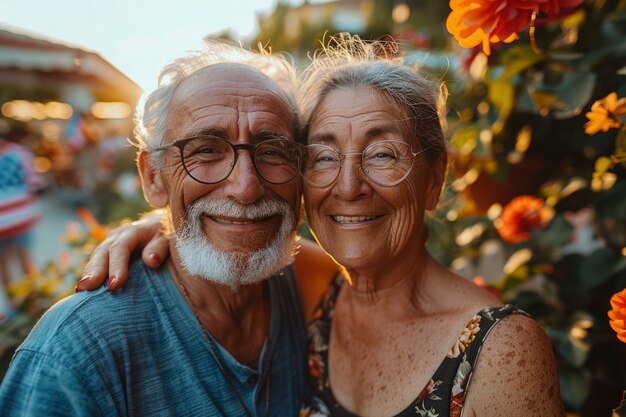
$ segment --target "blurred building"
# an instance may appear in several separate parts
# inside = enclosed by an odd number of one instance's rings
[[[96,52],[4,25],[0,25],[0,135],[19,141],[30,147],[37,156],[36,168],[42,173],[50,173],[55,181],[71,183],[77,180],[76,167],[80,155],[96,148],[105,142],[120,142],[132,132],[132,115],[133,109],[142,91],[138,85]],[[105,144],[104,148],[111,148],[112,144]]]

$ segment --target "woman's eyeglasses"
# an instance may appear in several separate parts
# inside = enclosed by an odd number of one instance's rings
[[[319,188],[327,187],[336,181],[347,156],[360,156],[361,162],[361,169],[369,180],[380,186],[391,187],[400,183],[408,176],[411,170],[416,156],[425,151],[413,152],[410,144],[397,140],[385,140],[372,143],[361,152],[341,153],[329,146],[321,144],[311,144],[307,146],[307,151],[301,169],[302,178],[310,185]]]

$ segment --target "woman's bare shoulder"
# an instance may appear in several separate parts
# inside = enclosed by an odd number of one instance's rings
[[[543,328],[531,318],[522,314],[511,314],[500,321],[492,330],[485,340],[474,371],[474,375],[468,388],[466,416],[503,416],[511,417],[522,416],[538,416],[547,417],[563,415],[556,365],[551,344]]]
[[[330,282],[340,269],[330,256],[325,252],[314,242],[302,238],[299,244],[300,248],[296,256],[294,265],[303,303],[305,314],[307,321],[311,316],[321,297],[328,289]]]

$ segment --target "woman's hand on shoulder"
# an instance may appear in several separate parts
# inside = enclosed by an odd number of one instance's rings
[[[137,249],[143,247],[142,260],[149,267],[156,268],[160,266],[169,253],[168,241],[162,232],[161,224],[164,214],[162,210],[155,210],[144,215],[140,220],[127,224],[122,225],[109,232],[105,240],[94,249],[85,268],[83,278],[77,283],[75,291],[92,290],[100,287],[109,275],[108,289],[112,291],[125,285],[128,277],[128,269],[131,255]]]
[[[486,417],[490,416],[525,417],[563,417],[564,413],[560,395],[558,375],[552,346],[545,332],[537,322],[523,314],[511,314],[496,325],[485,340],[480,353],[468,391],[466,405],[470,410],[464,415]]]

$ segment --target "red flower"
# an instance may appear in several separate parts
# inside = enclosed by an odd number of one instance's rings
[[[508,43],[518,39],[518,32],[524,30],[530,25],[532,14],[538,12],[546,13],[549,17],[561,14],[562,9],[569,9],[579,6],[583,0],[450,0],[451,12],[446,22],[446,28],[457,40],[461,46],[468,48],[474,47],[482,44],[483,52],[489,56],[491,52],[491,43],[503,42]]]
[[[539,0],[539,11],[544,13],[551,17],[561,15],[565,12],[570,12],[581,4],[584,0]]]
[[[548,207],[542,199],[532,196],[520,196],[513,199],[510,203],[505,206],[499,219],[495,223],[497,231],[505,241],[516,244],[529,239],[532,232],[545,227],[554,214],[552,208]]]
[[[611,297],[610,302],[612,309],[607,313],[610,319],[609,323],[611,327],[617,334],[618,339],[626,344],[626,289],[623,290],[615,294]]]

